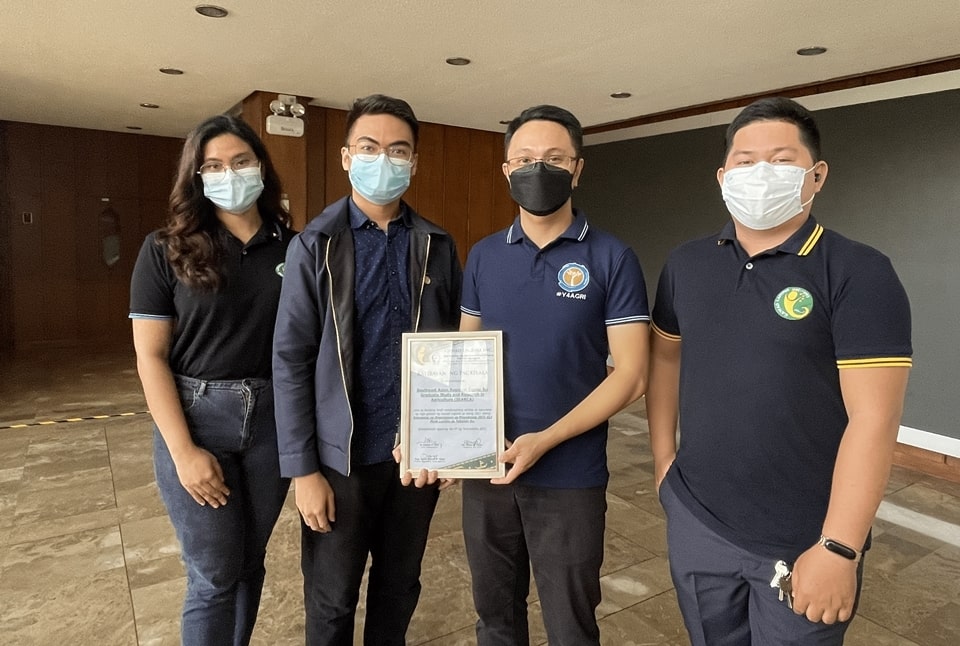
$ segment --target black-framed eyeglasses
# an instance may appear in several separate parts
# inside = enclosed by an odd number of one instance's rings
[[[569,166],[577,161],[578,157],[558,154],[551,154],[541,158],[535,158],[531,156],[521,156],[513,158],[507,160],[507,165],[510,170],[515,170],[531,166],[538,162],[543,162],[548,165],[560,168],[569,169]]]

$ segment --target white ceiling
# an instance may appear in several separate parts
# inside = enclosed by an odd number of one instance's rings
[[[310,97],[315,105],[344,108],[355,98],[379,91],[409,100],[421,120],[488,130],[503,130],[500,122],[537,103],[555,103],[571,109],[588,126],[785,87],[960,55],[960,0],[834,0],[830,2],[767,0],[212,0],[231,13],[224,19],[205,18],[193,11],[197,2],[177,0],[0,0],[0,119],[119,131],[138,125],[148,134],[181,136],[205,117],[230,109],[254,89]],[[830,48],[822,57],[799,57],[794,51],[811,44]],[[470,66],[456,68],[443,62],[454,55],[472,59]],[[182,77],[160,74],[161,66],[184,69]],[[959,87],[957,74],[942,75],[946,87]],[[608,95],[620,90],[634,94],[618,101]],[[155,111],[138,107],[142,101],[161,105]]]

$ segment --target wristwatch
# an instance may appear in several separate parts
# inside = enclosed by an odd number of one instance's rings
[[[862,552],[828,537],[821,535],[818,544],[823,546],[827,550],[854,562],[859,562],[862,556]]]

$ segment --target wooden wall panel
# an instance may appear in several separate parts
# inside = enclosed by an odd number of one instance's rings
[[[326,169],[334,160],[327,158],[325,144],[327,136],[327,124],[326,109],[315,106],[307,106],[306,123],[307,150],[306,185],[306,207],[305,218],[303,222],[296,222],[294,228],[300,231],[306,223],[322,211],[325,206],[325,197]]]
[[[14,347],[22,342],[36,342],[42,340],[42,313],[38,305],[37,292],[40,288],[42,280],[41,230],[40,225],[43,218],[40,195],[14,193],[10,198],[13,212],[17,214],[26,211],[33,213],[34,223],[30,225],[25,225],[15,222],[11,230],[10,245],[11,254],[10,271],[12,298]]]
[[[329,109],[325,113],[325,119],[326,137],[324,149],[324,155],[326,162],[325,172],[324,201],[325,206],[351,193],[351,187],[347,173],[343,170],[341,160],[341,152],[345,139],[346,111]],[[318,215],[319,211],[311,216]]]
[[[163,223],[174,169],[183,142],[178,139],[5,122],[0,143],[5,180],[0,186],[0,203],[18,218],[22,211],[34,212],[34,224],[13,226],[9,229],[9,301],[12,312],[11,330],[14,348],[40,343],[88,341],[128,342],[129,336],[127,313],[130,276],[143,236]],[[119,263],[108,268],[102,260],[99,216],[106,204],[105,197],[120,216],[121,251]]]
[[[468,160],[470,141],[470,133],[468,129],[445,126],[444,139],[443,220],[445,228],[455,239],[460,257],[465,259],[469,244],[468,224],[467,219],[469,202],[470,168]]]
[[[4,122],[4,139],[0,144],[5,146],[7,152],[3,156],[5,163],[3,170],[6,185],[11,194],[40,196],[42,192],[42,182],[41,147],[36,144],[41,140],[44,127],[39,125],[11,122]]]
[[[35,213],[35,225],[18,225],[9,218],[0,249],[9,249],[7,289],[2,300],[12,312],[8,326],[17,345],[47,342],[114,339],[125,343],[129,340],[128,303],[129,277],[143,238],[165,222],[167,202],[182,144],[178,139],[4,122],[0,131],[0,159],[6,160],[1,184],[0,207],[18,215],[23,209]],[[516,212],[501,174],[502,134],[426,123],[421,124],[418,169],[405,198],[416,210],[453,234],[462,261],[475,241],[510,224]],[[346,112],[312,106],[308,108],[305,138],[271,137],[265,140],[284,183],[298,229],[328,204],[351,193],[349,180],[340,163]],[[106,268],[101,256],[99,214],[108,203],[120,215],[121,259],[115,267]],[[257,92],[242,103],[244,116],[262,136],[268,93]]]
[[[79,131],[70,128],[63,132],[46,127],[40,132],[39,145],[41,152],[42,195],[41,199],[43,216],[40,222],[42,264],[37,304],[41,313],[42,338],[47,339],[76,339],[78,315],[76,239],[80,232],[76,216],[79,169],[82,165],[91,168],[97,165],[92,161],[104,156],[103,152],[85,158],[78,149]]]
[[[467,159],[469,166],[469,178],[467,216],[468,227],[467,238],[469,247],[488,235],[493,231],[493,197],[495,174],[497,164],[496,149],[494,138],[489,132],[471,131],[469,138],[470,142]]]
[[[139,190],[138,195],[141,199],[156,200],[167,202],[176,176],[178,163],[184,140],[173,138],[142,135],[137,137],[138,151]]]
[[[445,165],[444,160],[444,126],[433,124],[421,124],[419,137],[417,170],[410,187],[416,189],[416,200],[410,204],[423,216],[441,227],[445,227],[446,216],[443,206]]]

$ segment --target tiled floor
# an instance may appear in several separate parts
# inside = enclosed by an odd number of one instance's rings
[[[44,646],[65,642],[80,645],[178,644],[178,616],[184,581],[176,543],[152,477],[149,416],[142,414],[14,428],[13,424],[106,414],[137,413],[144,409],[130,350],[99,352],[62,348],[0,363],[0,643]],[[875,531],[874,547],[866,560],[865,587],[860,612],[848,634],[848,645],[920,644],[926,646],[960,644],[960,486],[895,468]],[[598,610],[604,645],[686,644],[665,560],[664,523],[653,486],[644,412],[640,404],[617,416],[611,425],[609,459],[611,471],[606,557],[603,569],[603,602]],[[410,644],[472,645],[474,619],[459,519],[459,489],[442,494],[425,560],[423,596],[407,637]],[[296,511],[289,498],[270,545],[267,581],[254,643],[262,645],[301,644],[303,628]],[[533,643],[546,642],[536,602],[530,606]]]

